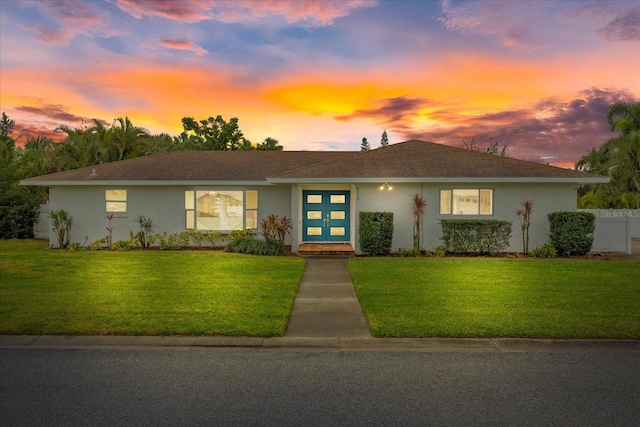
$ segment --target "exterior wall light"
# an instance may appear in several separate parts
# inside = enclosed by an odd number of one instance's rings
[[[392,186],[387,183],[385,183],[379,187],[379,189],[384,191],[385,190],[390,191],[394,188]]]

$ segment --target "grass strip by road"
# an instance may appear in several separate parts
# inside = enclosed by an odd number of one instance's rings
[[[629,261],[600,261],[576,259],[488,258],[357,258],[349,261],[349,270],[359,299],[374,337],[491,337],[631,339],[640,339],[640,263]]]
[[[143,335],[214,335],[267,337],[283,335],[304,269],[304,260],[293,257],[258,257],[211,251],[73,251],[47,250],[47,242],[4,240],[0,242],[0,334]]]

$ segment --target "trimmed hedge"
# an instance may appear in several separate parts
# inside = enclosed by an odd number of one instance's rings
[[[369,212],[363,211],[359,213],[359,224],[360,248],[363,253],[370,255],[388,255],[391,251],[392,241],[394,228],[392,212]]]
[[[512,231],[512,225],[510,221],[492,220],[441,220],[443,246],[445,246],[447,252],[452,253],[459,253],[494,254],[506,249],[509,245],[509,241]]]
[[[596,218],[594,214],[589,212],[553,212],[548,214],[548,218],[550,227],[550,240],[557,251],[559,255],[585,255],[591,250],[594,238],[595,224]]]

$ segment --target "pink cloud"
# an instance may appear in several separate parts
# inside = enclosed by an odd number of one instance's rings
[[[211,3],[199,0],[172,1],[174,0],[117,0],[117,4],[120,9],[140,20],[144,16],[160,16],[172,20],[188,22],[198,22],[210,19],[209,11],[211,7]]]
[[[246,0],[229,1],[225,0],[213,0],[209,1],[193,0],[180,1],[160,0],[118,0],[117,4],[120,9],[139,19],[143,16],[160,16],[168,19],[187,22],[196,22],[208,20],[215,20],[223,22],[251,22],[271,16],[284,16],[287,22],[293,23],[300,22],[313,26],[322,26],[331,25],[335,19],[347,16],[355,9],[374,6],[377,2],[370,0],[336,0],[316,1],[264,0],[260,1]]]
[[[187,40],[173,40],[163,39],[158,42],[164,47],[179,50],[185,50],[194,52],[198,56],[206,55],[208,52],[202,47]]]
[[[57,28],[53,28],[42,25],[26,25],[27,28],[35,29],[38,33],[38,39],[46,43],[59,44],[66,44],[79,33],[103,33],[107,32],[105,24],[106,16],[101,16],[90,6],[82,2],[75,0],[70,1],[50,1],[38,3],[38,5],[58,23]]]

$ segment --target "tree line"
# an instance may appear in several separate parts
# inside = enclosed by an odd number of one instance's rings
[[[37,220],[40,203],[46,202],[48,196],[47,189],[42,187],[20,186],[19,180],[31,177],[163,152],[181,150],[283,150],[277,139],[268,137],[260,143],[254,144],[246,138],[239,127],[238,119],[234,117],[227,121],[220,115],[197,121],[189,116],[182,119],[183,131],[178,135],[173,137],[165,133],[152,135],[145,129],[134,125],[128,117],[115,119],[110,126],[95,118],[90,126],[85,124],[76,128],[61,126],[55,130],[64,133],[64,139],[58,143],[46,136],[30,137],[21,147],[12,135],[16,123],[3,112],[0,121],[0,238],[33,238],[33,224]]]

